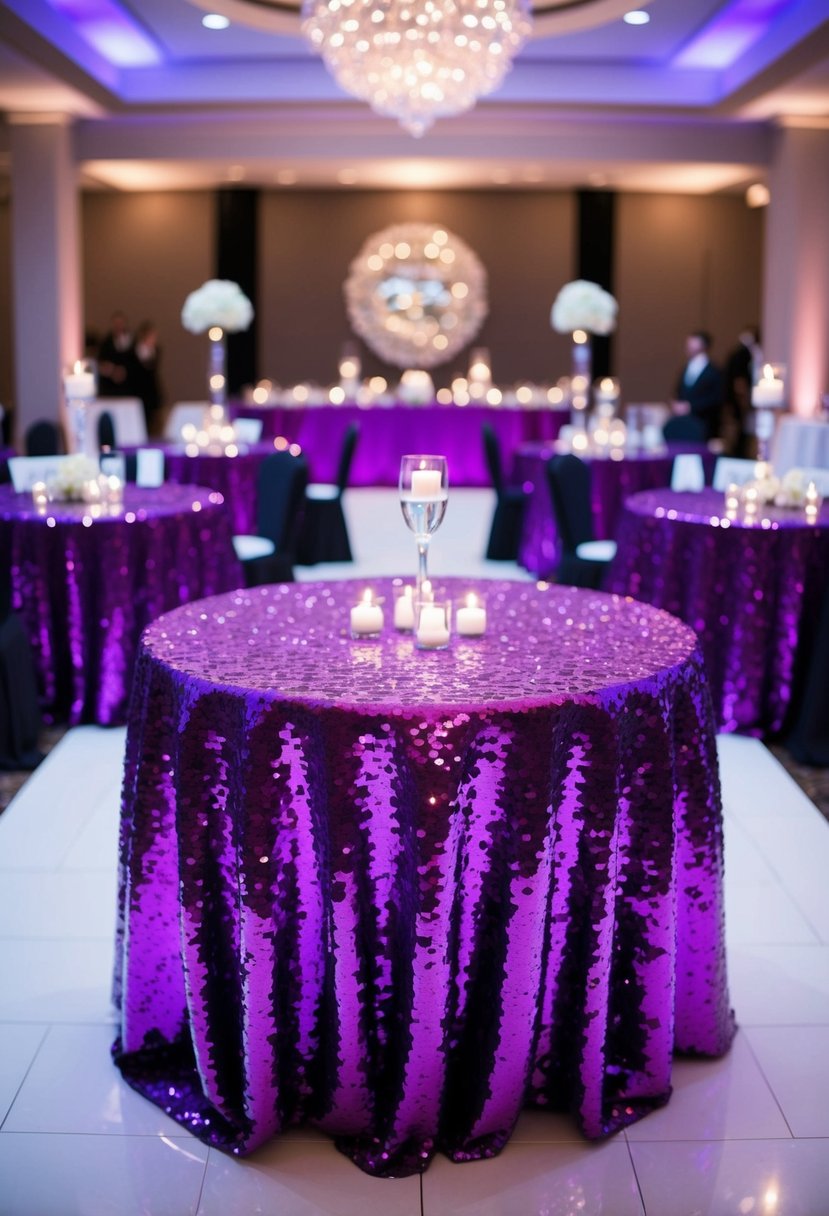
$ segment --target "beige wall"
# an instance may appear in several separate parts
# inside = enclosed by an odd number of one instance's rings
[[[632,401],[666,400],[673,392],[675,381],[684,360],[684,335],[696,328],[708,329],[714,338],[713,359],[722,363],[745,324],[758,324],[761,314],[763,211],[748,209],[741,196],[701,196],[621,194],[617,201],[615,292],[620,303],[619,323],[615,341],[614,371],[620,378],[625,399]]]
[[[573,276],[575,205],[571,192],[373,192],[263,191],[260,208],[259,373],[284,384],[303,379],[334,380],[340,347],[351,337],[341,288],[350,264],[366,237],[388,224],[419,220],[437,220],[468,242],[483,261],[489,276],[490,314],[476,343],[490,347],[496,381],[507,384],[523,378],[553,380],[569,371],[568,340],[549,329],[549,309],[559,286]],[[761,317],[763,212],[747,210],[741,197],[622,194],[617,201],[615,290],[620,302],[619,327],[614,339],[614,366],[627,400],[659,400],[668,397],[681,362],[685,332],[702,325],[715,335],[715,357],[724,358],[742,326]],[[134,325],[147,315],[158,323],[163,349],[163,378],[167,401],[204,396],[205,339],[184,332],[179,315],[185,295],[213,274],[214,200],[209,192],[161,194],[86,194],[82,200],[86,324],[103,330],[113,309],[123,308]],[[466,352],[434,374],[439,385],[467,366]],[[0,270],[8,250],[0,207]],[[365,352],[365,373],[384,370],[377,359]]]
[[[506,384],[522,378],[553,379],[567,366],[567,340],[551,332],[548,315],[556,289],[573,274],[574,199],[568,192],[269,192],[262,195],[260,217],[260,372],[283,384],[305,379],[335,380],[339,349],[351,336],[342,290],[351,263],[367,237],[389,225],[414,221],[437,222],[467,242],[478,255],[488,272],[490,313],[474,345],[489,346],[495,380]],[[468,367],[467,350],[448,364],[432,370],[437,386]],[[399,369],[387,369],[364,348],[364,372],[399,376]]]
[[[133,329],[144,319],[152,320],[158,328],[162,355],[160,370],[165,402],[205,397],[207,360],[207,338],[188,334],[181,326],[180,311],[187,294],[214,275],[215,198],[211,192],[174,192],[121,194],[85,193],[82,202],[83,261],[85,328],[106,332],[112,311],[124,310]]]

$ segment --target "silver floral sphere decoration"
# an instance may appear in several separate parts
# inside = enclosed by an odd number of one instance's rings
[[[463,241],[438,224],[414,223],[392,226],[370,236],[351,265],[344,291],[350,321],[354,330],[379,357],[393,366],[431,368],[448,361],[476,336],[488,312],[485,269],[476,254]]]
[[[302,0],[303,31],[343,90],[369,103],[376,112],[397,119],[412,135],[421,136],[436,118],[462,113],[499,86],[531,29],[530,0]]]

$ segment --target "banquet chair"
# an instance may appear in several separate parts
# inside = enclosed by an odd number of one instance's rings
[[[286,450],[268,455],[260,466],[257,479],[257,533],[253,535],[238,535],[233,538],[234,549],[243,567],[246,586],[251,587],[267,583],[293,581],[293,569],[302,521],[308,475],[306,458]]]
[[[97,422],[97,439],[99,451],[110,450],[114,448],[116,444],[115,430],[113,418],[110,412],[105,410],[99,414]]]
[[[665,423],[662,429],[665,442],[679,442],[684,441],[706,443],[706,427],[699,419],[689,413],[669,418]]]
[[[38,748],[38,741],[41,725],[36,674],[29,638],[21,620],[11,609],[11,571],[7,564],[0,571],[0,769],[33,769],[43,757]]]
[[[482,426],[482,436],[487,467],[496,497],[496,503],[491,523],[486,553],[487,560],[516,561],[518,557],[526,502],[526,496],[522,488],[507,486],[503,472],[500,442],[491,424],[484,422]]]
[[[304,515],[297,548],[297,564],[312,565],[322,562],[349,562],[353,560],[342,502],[342,497],[347,485],[355,448],[359,435],[359,425],[356,421],[349,424],[345,433],[339,459],[336,480],[334,484],[312,483],[307,486],[305,492]]]
[[[578,456],[567,454],[551,457],[546,466],[548,482],[555,520],[562,546],[562,556],[555,574],[556,583],[595,589],[600,587],[605,573],[616,552],[616,543],[610,540],[595,540],[590,495],[590,472],[588,467]]]
[[[61,453],[61,441],[59,427],[50,420],[40,420],[31,424],[26,430],[24,440],[25,452],[27,456],[53,456]]]

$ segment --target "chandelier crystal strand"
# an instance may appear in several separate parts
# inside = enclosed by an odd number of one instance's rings
[[[499,86],[531,29],[530,0],[311,0],[302,0],[303,31],[339,84],[349,93],[368,102],[376,112],[397,119],[413,136],[421,136],[436,118],[462,113]]]

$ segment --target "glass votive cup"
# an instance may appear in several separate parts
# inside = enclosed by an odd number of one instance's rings
[[[411,585],[394,586],[394,611],[393,618],[394,628],[401,632],[413,632],[415,625],[415,588]]]
[[[451,633],[451,600],[445,599],[415,600],[415,640],[417,648],[432,650],[445,649],[449,645]]]
[[[487,618],[485,597],[476,592],[468,592],[455,608],[455,627],[457,635],[467,638],[477,638],[483,636],[486,630]]]
[[[727,511],[738,511],[740,504],[740,487],[735,483],[730,483],[727,487],[725,493],[725,507]]]
[[[352,638],[360,640],[372,640],[380,636],[384,624],[383,610],[380,602],[374,596],[371,590],[367,589],[356,604],[350,608],[350,630]]]
[[[36,481],[31,485],[31,490],[33,505],[37,510],[42,512],[46,510],[49,500],[49,492],[46,483],[42,481]]]

